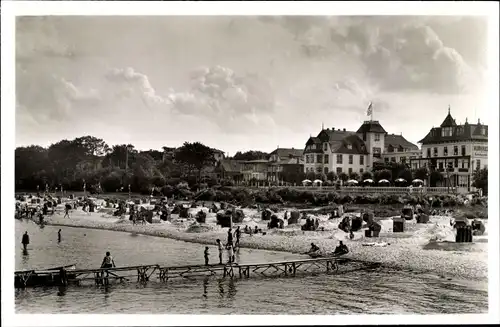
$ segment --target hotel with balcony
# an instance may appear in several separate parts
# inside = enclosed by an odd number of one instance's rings
[[[441,186],[447,186],[458,187],[460,191],[470,191],[471,185],[473,181],[473,173],[475,169],[488,167],[488,126],[483,124],[478,120],[477,124],[469,124],[467,120],[464,125],[458,125],[451,115],[448,108],[448,114],[444,120],[440,127],[433,127],[425,137],[420,142],[422,145],[422,158],[418,159],[410,159],[411,165],[416,168],[426,167],[431,171],[439,171],[443,176],[444,180]]]
[[[304,172],[326,173],[333,171],[337,175],[343,172],[349,175],[354,172],[361,174],[366,171],[370,171],[375,162],[383,162],[386,157],[388,161],[397,160],[401,162],[406,162],[412,157],[418,157],[419,153],[417,146],[409,142],[401,135],[388,134],[378,121],[371,120],[364,122],[356,132],[337,129],[333,128],[322,129],[320,133],[315,137],[310,137],[306,144],[304,151]]]

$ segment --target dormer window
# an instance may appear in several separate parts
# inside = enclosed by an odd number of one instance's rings
[[[347,149],[351,150],[352,148],[352,144],[347,144]]]
[[[442,130],[442,137],[447,137],[452,136],[452,127],[443,127]]]
[[[325,143],[323,143],[323,151],[327,151],[328,149],[328,145],[325,141]]]
[[[483,126],[481,129],[481,133],[482,135],[486,135],[486,128]]]
[[[457,127],[456,131],[457,135],[459,135],[463,134],[463,127]]]

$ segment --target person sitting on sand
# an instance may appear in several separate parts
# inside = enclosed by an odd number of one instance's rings
[[[254,232],[256,235],[259,231],[258,227],[256,225],[255,227]]]
[[[336,248],[333,254],[337,256],[343,255],[349,253],[349,251],[346,245],[341,241],[340,241],[338,246]]]
[[[244,229],[245,234],[246,233],[249,233],[249,229],[250,231],[251,229],[250,230],[247,224]]]

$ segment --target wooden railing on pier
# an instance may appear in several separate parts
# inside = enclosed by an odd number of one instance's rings
[[[192,265],[164,267],[157,265],[148,265],[124,267],[91,269],[71,270],[67,270],[67,283],[80,284],[86,281],[92,281],[97,285],[107,285],[112,281],[123,282],[136,280],[137,282],[146,283],[151,280],[154,275],[160,282],[165,282],[171,279],[178,278],[190,278],[202,276],[213,276],[217,275],[223,278],[249,278],[253,276],[273,277],[288,276],[294,276],[300,273],[320,272],[327,273],[334,273],[338,271],[339,267],[339,258],[333,257],[324,257],[320,258],[307,259],[261,263],[251,263],[241,264],[235,263],[207,265]],[[35,278],[37,271],[32,270],[22,276],[26,278]],[[24,285],[39,286],[48,286],[43,283],[39,285],[24,283]]]

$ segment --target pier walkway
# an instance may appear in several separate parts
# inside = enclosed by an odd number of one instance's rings
[[[154,278],[162,283],[171,279],[180,278],[192,278],[202,276],[218,276],[224,278],[249,278],[253,276],[271,277],[294,276],[309,273],[337,273],[340,263],[348,260],[335,257],[320,257],[322,258],[305,259],[275,262],[239,264],[235,263],[208,265],[192,265],[163,267],[159,265],[147,265],[111,268],[85,269],[78,270],[74,269],[67,270],[65,280],[59,276],[59,272],[54,270],[49,278],[43,278],[48,271],[21,271],[15,272],[16,287],[60,285],[65,284],[80,284],[91,281],[97,285],[108,285],[111,281],[118,282],[134,281],[146,283]],[[19,279],[22,279],[22,283],[18,283]]]

